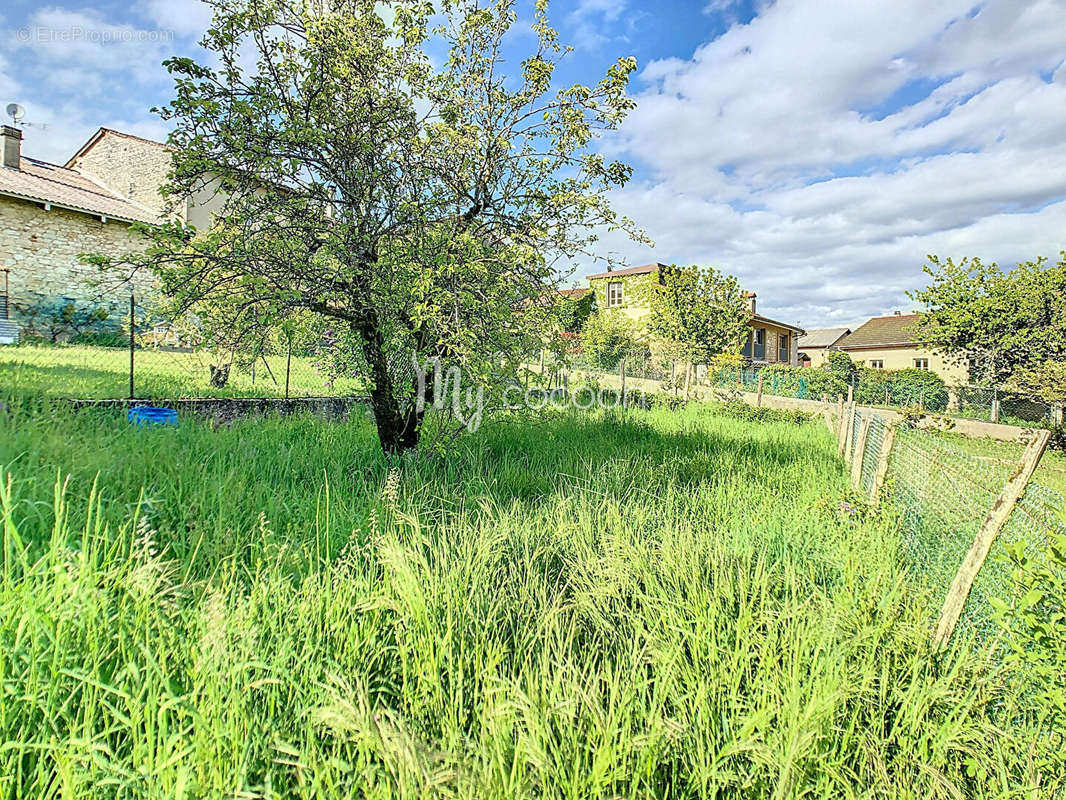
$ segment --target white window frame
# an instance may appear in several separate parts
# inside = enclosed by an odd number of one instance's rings
[[[778,361],[785,364],[791,360],[791,343],[790,334],[787,332],[778,333],[777,351]],[[784,345],[784,355],[782,358],[782,345]]]
[[[913,368],[926,371],[930,371],[929,362],[928,358],[915,358],[912,360]]]
[[[883,359],[871,359],[869,363],[870,368],[873,369],[884,370],[884,363]]]
[[[618,307],[624,305],[624,298],[623,281],[607,281],[607,303],[608,307]]]

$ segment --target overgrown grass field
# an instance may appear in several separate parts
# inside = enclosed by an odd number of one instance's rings
[[[14,396],[89,399],[126,398],[129,394],[129,351],[124,349],[77,345],[2,345],[0,349],[0,391]],[[167,399],[186,397],[284,397],[287,362],[286,355],[270,355],[258,361],[254,381],[251,369],[234,367],[225,387],[211,387],[208,356],[198,353],[139,347],[135,352],[135,393],[138,398]],[[314,367],[310,358],[294,356],[289,367],[289,392],[292,397],[349,395],[359,393],[360,383],[346,377],[330,381]]]
[[[449,452],[390,462],[380,454],[368,419],[334,423],[305,418],[249,420],[219,429],[187,419],[177,428],[134,430],[118,416],[97,411],[43,414],[14,402],[0,417],[4,566],[0,582],[0,797],[140,798],[527,797],[560,798],[1021,798],[1053,796],[1052,780],[1033,774],[1031,713],[991,654],[963,635],[939,656],[928,652],[929,627],[943,597],[912,582],[902,564],[895,520],[843,505],[852,499],[825,426],[742,422],[703,408],[632,413],[625,418],[558,415],[537,423],[488,425]]]

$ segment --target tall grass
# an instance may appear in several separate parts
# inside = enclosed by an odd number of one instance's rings
[[[1051,777],[1032,774],[1027,713],[988,654],[963,638],[936,658],[925,649],[936,598],[908,584],[892,519],[839,512],[848,490],[829,434],[816,426],[744,423],[701,411],[634,413],[624,424],[609,418],[557,417],[538,425],[486,427],[451,453],[389,463],[379,453],[368,421],[255,420],[216,430],[190,421],[178,428],[137,431],[99,411],[44,419],[15,406],[0,423],[4,531],[0,605],[0,796],[93,798],[559,797],[1051,797]]]

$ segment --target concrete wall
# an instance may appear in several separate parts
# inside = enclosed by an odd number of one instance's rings
[[[111,256],[119,256],[145,247],[144,238],[130,230],[129,224],[116,221],[101,222],[98,217],[54,207],[49,211],[34,203],[0,196],[0,264],[10,269],[10,296],[13,304],[31,302],[35,299],[52,298],[90,299],[100,295],[100,289],[89,286],[89,280],[100,276],[95,267],[81,263],[77,257],[82,253],[100,253]],[[124,307],[128,302],[128,288],[105,295],[105,303]],[[151,285],[150,279],[145,276],[134,283],[135,292],[144,293]]]

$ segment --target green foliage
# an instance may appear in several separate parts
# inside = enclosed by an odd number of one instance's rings
[[[754,422],[769,422],[793,424],[798,425],[808,423],[815,419],[817,415],[795,409],[776,409],[765,406],[759,407],[754,406],[741,400],[737,400],[724,403],[720,407],[721,411],[728,416],[736,419]]]
[[[851,513],[849,485],[825,426],[737,421],[705,406],[601,416],[553,415],[534,425],[484,426],[443,457],[389,458],[379,451],[374,424],[358,414],[347,425],[302,418],[249,420],[218,429],[185,417],[178,428],[137,431],[116,410],[32,415],[16,403],[0,416],[0,461],[15,471],[0,478],[1,772],[5,797],[186,798],[612,798],[919,797],[933,800],[1055,797],[1053,786],[1034,791],[1029,749],[1037,738],[1032,700],[1007,686],[993,656],[960,637],[934,658],[926,642],[943,593],[914,585],[900,558],[898,523],[891,515]]]
[[[244,352],[244,343],[289,324],[335,328],[337,346],[348,349],[334,360],[343,375],[357,374],[368,388],[383,449],[393,452],[415,448],[424,417],[413,361],[461,368],[465,384],[500,392],[515,379],[524,357],[542,347],[544,331],[559,331],[556,303],[529,302],[556,290],[555,261],[590,252],[601,230],[620,230],[646,242],[630,221],[614,213],[606,197],[629,180],[631,168],[595,153],[595,139],[616,128],[635,105],[626,88],[636,59],[619,58],[595,86],[559,86],[553,72],[566,52],[539,1],[533,11],[530,38],[512,36],[518,17],[514,1],[447,0],[443,2],[339,0],[330,4],[217,0],[212,23],[201,42],[205,64],[180,56],[165,62],[175,79],[176,96],[161,112],[175,149],[168,198],[191,197],[207,183],[224,197],[210,231],[196,231],[178,222],[142,228],[153,246],[118,263],[98,255],[87,259],[107,269],[149,268],[158,278],[174,317],[210,318],[211,337],[222,351]]]
[[[561,328],[565,332],[578,334],[582,332],[587,321],[594,312],[595,308],[595,294],[592,290],[579,297],[571,297],[565,296],[560,299],[560,305],[558,312]]]
[[[979,258],[964,258],[957,263],[950,258],[943,261],[931,254],[924,270],[932,279],[928,287],[908,294],[926,307],[916,328],[916,334],[959,364],[969,365],[971,380],[987,385],[1004,383],[1017,369],[1031,367],[1045,361],[1066,359],[1066,255],[1065,251],[1057,263],[1051,264],[1044,258],[1019,264],[1013,270],[1003,271],[994,263],[985,265]]]
[[[107,306],[87,301],[56,298],[40,297],[29,302],[13,304],[13,309],[22,329],[21,338],[26,342],[61,343],[92,345],[102,347],[120,347],[128,345],[128,336],[123,334],[121,320],[112,316]]]
[[[1035,717],[1035,725],[1042,735],[1033,738],[1033,750],[1038,770],[1052,785],[1046,788],[1050,790],[1066,788],[1066,536],[1057,536],[1042,553],[1031,556],[1026,554],[1023,541],[1008,546],[1007,553],[1013,567],[1010,599],[993,600],[997,619],[1003,630],[1009,652],[1006,661],[1012,678],[1018,685]]]
[[[872,405],[911,406],[920,407],[928,411],[937,412],[946,410],[949,400],[948,388],[942,378],[932,371],[909,368],[897,370],[883,370],[860,368],[854,399],[861,404]]]
[[[617,369],[620,361],[624,358],[641,358],[646,351],[646,346],[641,340],[639,327],[634,321],[616,309],[601,309],[589,317],[582,332],[581,343],[583,353],[590,363],[602,369],[612,371]]]
[[[662,341],[668,355],[694,363],[707,363],[720,353],[738,351],[748,328],[750,311],[744,299],[737,279],[710,267],[675,265],[660,267],[657,280],[640,284],[638,291],[645,296],[649,310],[646,320],[649,335]]]
[[[1066,359],[1055,361],[1046,361],[1026,367],[1021,367],[1014,371],[1004,388],[1053,405],[1066,405]]]

